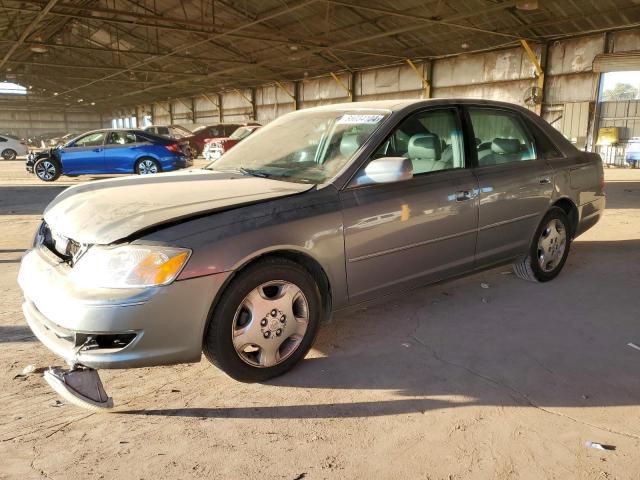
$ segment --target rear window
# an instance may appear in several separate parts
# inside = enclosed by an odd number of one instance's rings
[[[528,119],[526,119],[526,123],[534,138],[537,153],[539,158],[545,159],[562,157],[563,155],[549,138],[535,123]]]

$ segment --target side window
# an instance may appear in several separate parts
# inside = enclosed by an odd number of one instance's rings
[[[233,132],[239,128],[239,126],[237,125],[228,125],[224,127],[224,136],[226,137],[230,136]]]
[[[158,127],[157,130],[156,134],[165,136],[169,136],[170,134],[169,128],[165,127]]]
[[[107,144],[112,145],[123,145],[137,142],[135,134],[128,132],[111,132],[108,137]]]
[[[391,157],[405,157],[411,160],[414,176],[442,170],[465,168],[463,141],[463,137],[456,111],[447,109],[445,110],[434,110],[416,113],[404,120],[400,124],[375,153],[372,158]]]
[[[136,142],[139,143],[144,143],[149,142],[149,139],[143,136],[135,134]]]
[[[221,128],[216,127],[212,127],[208,129],[208,134],[212,137],[217,137],[222,135],[221,131],[220,133]]]
[[[7,140],[5,138],[1,137],[0,138],[0,142],[7,142]]]
[[[534,137],[536,151],[538,158],[549,159],[563,157],[563,155],[553,143],[542,129],[529,120],[527,120],[527,124]]]
[[[91,133],[80,138],[74,142],[76,147],[80,147],[101,146],[104,142],[105,132],[94,132],[96,133]]]
[[[479,166],[493,165],[518,161],[532,160],[536,158],[536,153],[533,142],[517,114],[505,111],[479,108],[471,108],[469,111],[476,142]]]

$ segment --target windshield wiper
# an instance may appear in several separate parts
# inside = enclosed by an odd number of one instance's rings
[[[252,169],[248,169],[244,167],[240,166],[238,170],[242,173],[247,175],[264,178],[268,178],[271,176],[270,175],[264,172],[258,170]]]

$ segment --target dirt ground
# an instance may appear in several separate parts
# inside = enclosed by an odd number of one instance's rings
[[[124,371],[101,371],[103,379],[117,406],[114,414],[93,414],[60,402],[39,373],[16,377],[29,364],[41,369],[61,362],[32,337],[21,315],[21,297],[16,281],[20,257],[29,244],[46,202],[76,179],[44,185],[23,172],[23,162],[0,162],[0,478],[104,479],[233,478],[313,479],[374,478],[467,479],[545,478],[640,479],[640,352],[626,344],[640,342],[640,171],[607,169],[608,208],[603,221],[576,241],[562,275],[546,285],[520,281],[505,267],[417,291],[337,318],[323,328],[315,348],[298,368],[273,383],[248,385],[233,381],[204,361],[198,364]],[[616,447],[606,452],[586,447],[587,440]]]

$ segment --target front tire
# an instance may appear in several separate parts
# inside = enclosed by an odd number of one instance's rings
[[[139,175],[145,175],[159,173],[161,169],[159,162],[152,158],[142,158],[136,162],[135,168],[135,172]]]
[[[203,341],[203,352],[209,361],[236,380],[244,382],[261,382],[280,375],[290,370],[307,354],[315,338],[323,312],[320,290],[310,273],[300,265],[284,258],[266,258],[241,271],[225,290],[214,310]]]
[[[570,250],[571,234],[571,224],[565,212],[557,207],[552,207],[543,218],[535,233],[528,255],[523,259],[513,265],[514,273],[519,277],[525,280],[539,282],[546,282],[555,278],[563,268]]]
[[[35,162],[33,169],[36,176],[41,180],[47,182],[51,182],[57,180],[60,176],[62,172],[59,164],[55,161],[50,158],[41,158]]]
[[[2,151],[1,155],[4,160],[15,160],[17,157],[17,152],[12,149],[6,149]]]

